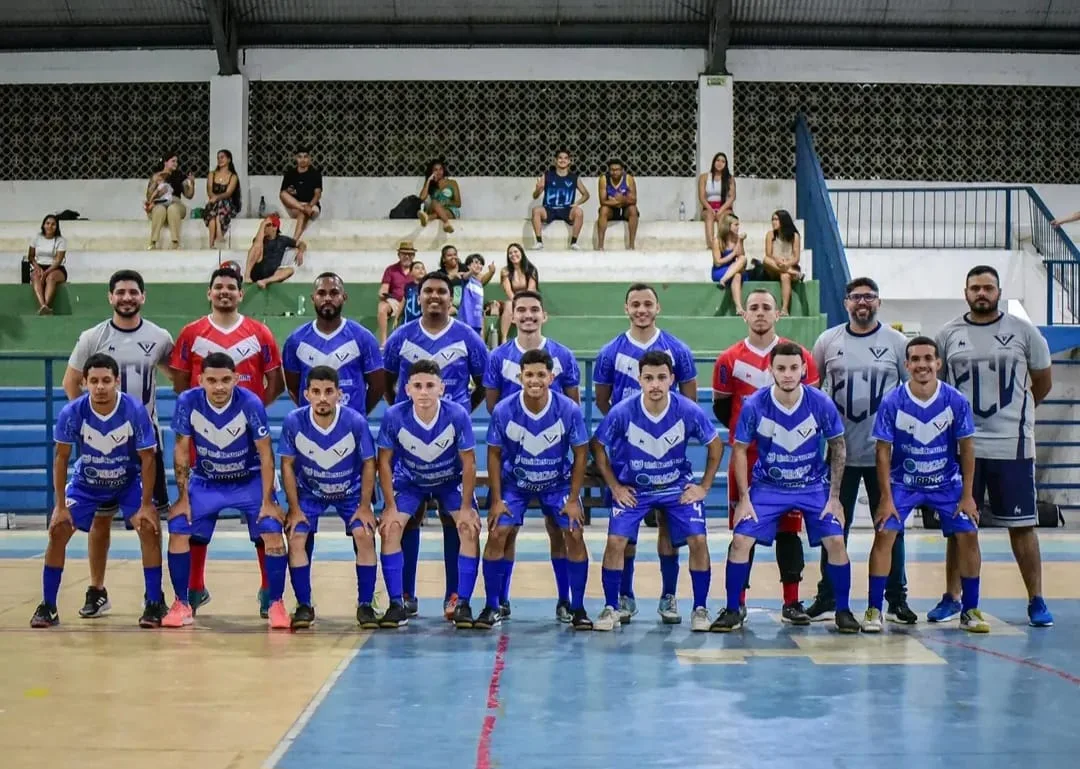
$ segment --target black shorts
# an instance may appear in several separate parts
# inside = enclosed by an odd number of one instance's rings
[[[607,208],[609,211],[609,221],[628,221],[628,212],[629,206],[618,207],[610,206],[605,206],[601,208]]]
[[[562,221],[570,224],[570,216],[572,207],[568,207],[550,208],[545,206],[544,210],[546,214],[546,222]]]
[[[989,516],[987,523],[1002,527],[1033,527],[1038,525],[1034,463],[1034,459],[996,459],[976,458],[973,485],[973,495],[977,504],[983,509],[984,500],[988,502]]]

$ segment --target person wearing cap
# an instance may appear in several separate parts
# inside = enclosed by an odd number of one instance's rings
[[[265,290],[269,284],[284,282],[294,274],[295,266],[302,266],[307,247],[304,242],[295,240],[280,233],[280,217],[276,214],[271,214],[261,223],[248,252],[244,275],[246,283],[252,283]]]
[[[397,261],[387,266],[383,274],[379,291],[379,299],[377,309],[378,335],[380,347],[385,346],[390,319],[396,321],[400,316],[403,306],[405,287],[411,280],[411,265],[415,258],[416,250],[411,241],[400,241],[397,247]]]
[[[317,167],[313,166],[309,148],[299,148],[296,153],[296,166],[287,170],[284,175],[280,190],[279,197],[287,212],[296,222],[293,238],[298,241],[309,223],[320,216],[323,181],[321,172]]]

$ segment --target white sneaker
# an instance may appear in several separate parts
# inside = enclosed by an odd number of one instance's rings
[[[629,596],[620,596],[618,609],[620,620],[623,624],[629,623],[632,617],[638,613],[638,609],[636,605],[636,599]]]
[[[990,633],[990,625],[988,621],[978,608],[974,608],[961,613],[960,622],[960,628],[968,632],[977,633]]]
[[[657,610],[662,620],[662,624],[681,624],[681,616],[679,612],[676,597],[671,594],[666,594],[660,600],[659,605]]]
[[[575,251],[579,251],[580,250],[580,246],[579,244],[575,242],[570,244],[570,249]]]
[[[612,631],[621,624],[618,610],[611,606],[605,606],[597,619],[593,622],[593,629],[597,631]]]
[[[709,632],[711,623],[711,619],[707,608],[703,607],[697,607],[692,611],[690,627],[692,632]]]
[[[869,608],[865,611],[861,629],[866,633],[880,633],[883,628],[882,616],[881,611],[875,608]]]
[[[534,244],[533,249],[538,251],[540,250],[544,250],[544,246],[543,242],[538,242]]]

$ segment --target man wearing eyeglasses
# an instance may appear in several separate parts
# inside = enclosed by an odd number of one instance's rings
[[[886,394],[908,378],[904,365],[906,338],[902,333],[880,322],[877,317],[881,302],[877,283],[867,276],[853,279],[845,288],[845,306],[849,314],[849,322],[827,329],[816,341],[811,354],[821,375],[821,387],[830,396],[843,417],[847,450],[847,458],[840,488],[840,497],[845,517],[844,536],[846,542],[850,531],[860,484],[865,485],[871,510],[876,510],[880,500],[880,491],[875,468],[875,441],[872,430],[877,412]],[[902,531],[893,545],[892,568],[886,584],[887,620],[901,624],[916,624],[918,617],[907,604],[904,541]],[[834,612],[834,598],[822,552],[822,575],[817,594],[807,613],[814,622],[832,619]]]

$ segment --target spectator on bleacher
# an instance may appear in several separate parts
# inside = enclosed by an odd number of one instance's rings
[[[377,310],[378,335],[380,347],[385,346],[391,319],[395,321],[400,317],[404,303],[405,287],[412,279],[412,268],[416,251],[411,241],[400,241],[397,248],[397,261],[387,266],[381,280]]]
[[[460,319],[476,332],[481,338],[486,340],[484,319],[486,306],[484,300],[484,288],[490,281],[494,275],[496,268],[495,263],[489,264],[485,270],[485,258],[480,253],[472,253],[465,260],[466,273],[461,282],[462,296],[460,308]]]
[[[241,211],[242,195],[238,176],[231,151],[223,149],[217,152],[217,166],[207,177],[207,202],[203,210],[202,218],[208,229],[209,247],[214,248],[218,238],[226,236],[231,220]]]
[[[742,302],[742,274],[747,262],[744,250],[745,234],[741,232],[739,218],[729,212],[720,221],[718,240],[713,244],[712,251],[713,266],[711,276],[718,289],[723,290],[730,288],[733,301],[737,314],[742,317],[744,313]]]
[[[177,154],[171,153],[164,157],[161,167],[150,177],[143,206],[151,222],[150,240],[147,250],[154,250],[157,246],[161,230],[167,221],[171,237],[172,247],[177,250],[181,244],[181,226],[188,211],[182,201],[184,197],[191,199],[194,195],[194,175],[190,173],[184,174],[179,168],[179,160]]]
[[[789,212],[781,209],[774,212],[771,221],[771,230],[767,233],[765,243],[765,256],[762,266],[765,275],[772,280],[779,280],[781,287],[781,316],[789,315],[792,289],[792,285],[802,280],[803,276],[799,264],[801,248],[801,239],[800,234]]]
[[[607,227],[610,221],[626,221],[628,230],[628,249],[634,251],[639,216],[637,197],[636,181],[632,174],[628,173],[622,160],[613,159],[608,161],[606,173],[600,175],[598,182],[599,206],[598,220],[596,225],[598,250],[603,251]]]
[[[542,198],[541,205],[533,208],[531,215],[536,244],[535,249],[543,249],[542,230],[544,223],[555,221],[565,221],[571,228],[570,249],[578,250],[577,240],[583,225],[584,218],[581,206],[589,200],[589,194],[576,171],[571,171],[571,156],[568,150],[561,149],[556,152],[554,165],[538,178],[532,195],[533,199]],[[506,310],[504,315],[510,312]]]
[[[298,241],[309,223],[320,216],[323,187],[323,180],[321,172],[317,167],[313,166],[309,148],[299,148],[296,153],[296,165],[285,172],[278,196],[289,214],[296,222],[294,230],[293,239]]]
[[[1080,220],[1080,211],[1077,212],[1062,218],[1052,220],[1050,224],[1053,227],[1058,228],[1069,223]]]
[[[526,290],[537,291],[539,279],[537,269],[530,261],[523,246],[517,243],[513,243],[508,246],[506,253],[506,265],[500,272],[500,282],[507,299],[503,302],[500,317],[500,342],[504,342],[507,337],[512,320],[512,301],[516,292]]]
[[[716,229],[723,215],[733,211],[736,194],[736,184],[731,172],[726,154],[719,151],[713,158],[709,171],[700,175],[698,183],[698,196],[701,207],[702,217],[705,225],[706,243],[707,247],[712,248],[716,239]]]
[[[27,258],[30,268],[30,283],[39,304],[38,315],[46,315],[54,313],[51,307],[58,286],[67,281],[67,271],[63,263],[66,256],[67,244],[61,233],[59,221],[55,215],[49,214],[44,217],[39,232],[30,243]]]
[[[450,286],[452,291],[450,312],[451,316],[456,316],[461,302],[464,281],[468,280],[468,275],[461,265],[457,248],[448,244],[442,247],[440,254],[439,271],[445,273],[451,280]]]
[[[268,285],[283,282],[294,274],[296,266],[302,266],[307,247],[305,243],[280,234],[280,217],[276,214],[271,214],[260,224],[248,253],[245,269],[245,281],[249,283],[254,282],[260,289],[266,289]]]
[[[408,323],[419,319],[422,314],[419,293],[419,282],[426,273],[426,268],[423,262],[416,260],[409,265],[411,280],[406,285],[404,291],[402,318],[401,323]]]
[[[431,216],[438,218],[442,223],[442,230],[447,233],[453,233],[454,229],[449,220],[460,218],[461,196],[457,181],[449,178],[447,167],[444,159],[430,161],[425,172],[425,178],[418,196],[423,204],[418,216],[422,226],[426,226]]]

